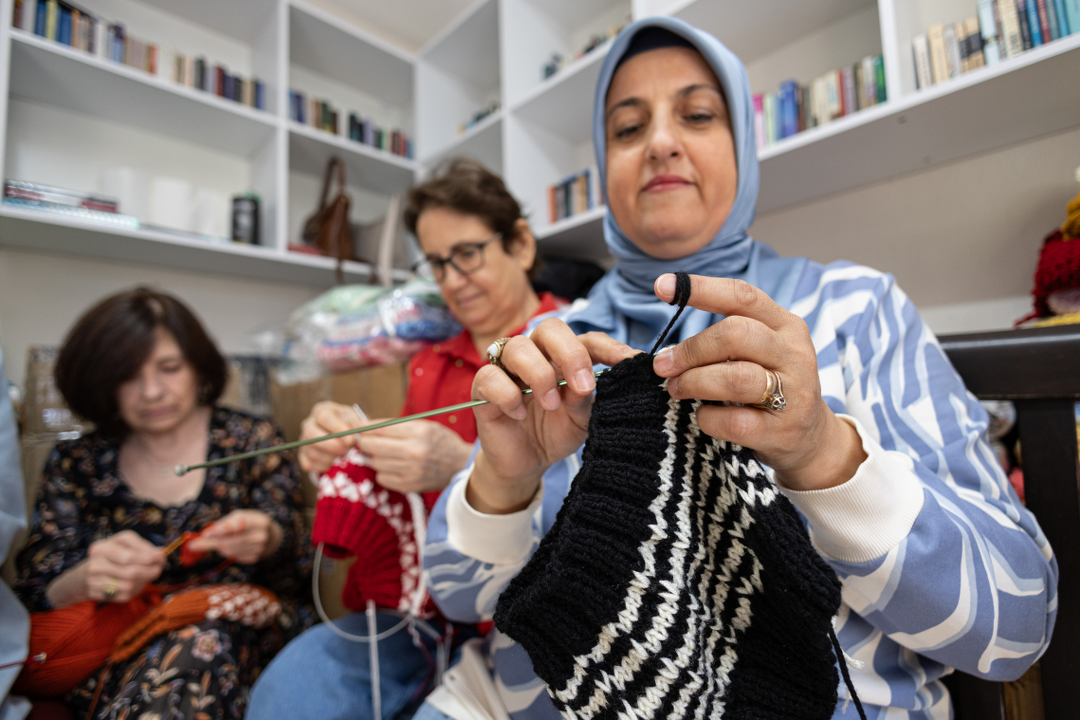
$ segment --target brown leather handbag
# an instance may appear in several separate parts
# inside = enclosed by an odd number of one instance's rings
[[[344,283],[343,262],[354,259],[353,248],[353,238],[349,220],[350,199],[346,191],[345,171],[344,164],[339,158],[332,158],[328,164],[325,175],[320,198],[319,209],[306,220],[302,234],[304,244],[318,248],[323,255],[336,258],[338,262],[335,269],[336,281],[339,285]],[[336,170],[338,188],[333,198],[328,201],[329,189]]]

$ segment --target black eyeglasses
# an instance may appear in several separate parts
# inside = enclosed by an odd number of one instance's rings
[[[460,274],[464,276],[477,272],[484,266],[485,260],[484,248],[489,244],[502,237],[502,233],[496,233],[488,239],[480,242],[465,242],[459,243],[453,247],[448,257],[444,258],[436,255],[428,255],[413,265],[411,269],[414,273],[425,275],[429,274],[436,282],[441,284],[446,279],[446,266],[450,265]]]

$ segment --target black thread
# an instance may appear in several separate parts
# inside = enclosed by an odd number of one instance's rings
[[[840,670],[851,699],[854,703],[861,720],[867,720],[867,717],[861,704],[861,702],[855,690],[847,668],[846,659],[834,630],[830,629],[829,634]]]
[[[666,339],[668,334],[680,316],[689,301],[691,293],[691,281],[689,276],[686,272],[680,271],[675,272],[676,285],[674,294],[672,300],[668,303],[671,305],[679,305],[678,309],[664,330],[660,335],[649,354],[650,356],[655,355],[658,350]]]

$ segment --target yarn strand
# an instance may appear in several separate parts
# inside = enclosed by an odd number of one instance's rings
[[[676,285],[675,291],[670,305],[678,305],[678,309],[673,316],[666,327],[660,335],[649,354],[653,357],[660,348],[687,305],[691,294],[691,281],[689,276],[686,272],[680,271],[675,271]]]
[[[867,720],[867,717],[855,689],[849,673],[844,653],[834,630],[830,629],[829,634],[834,650],[839,668],[849,694],[850,699],[854,702],[855,706],[861,720]]]

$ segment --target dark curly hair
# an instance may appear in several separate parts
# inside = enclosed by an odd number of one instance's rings
[[[58,355],[55,371],[56,386],[73,412],[95,424],[100,431],[112,436],[124,436],[130,429],[120,416],[117,396],[120,385],[134,377],[153,351],[156,341],[155,332],[159,326],[174,337],[185,358],[195,368],[200,388],[199,403],[211,405],[222,395],[228,376],[226,361],[197,318],[186,305],[170,295],[142,287],[107,297],[85,313],[69,332]]]

